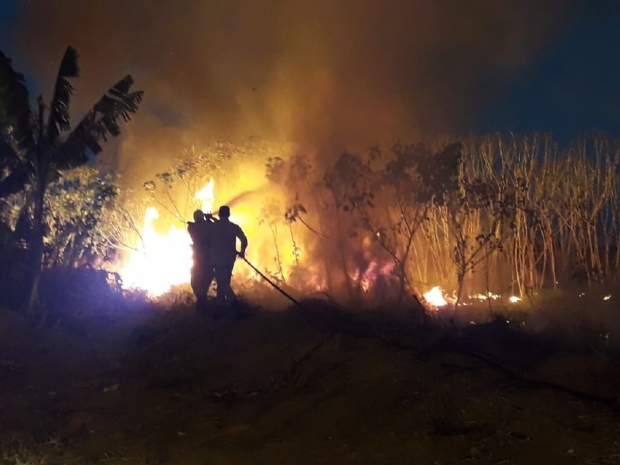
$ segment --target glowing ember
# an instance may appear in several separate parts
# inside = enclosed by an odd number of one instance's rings
[[[476,299],[482,301],[489,299],[494,300],[498,300],[501,296],[497,294],[494,294],[490,292],[487,293],[489,294],[478,294],[472,297],[469,298],[472,299]]]
[[[427,302],[436,307],[446,306],[449,303],[445,299],[439,286],[436,286],[429,291],[423,294],[423,295]]]
[[[520,298],[516,296],[511,296],[510,295],[509,300],[512,303],[516,303],[522,300],[520,299],[522,298]]]
[[[148,207],[145,213],[144,224],[140,234],[140,238],[126,265],[120,273],[126,287],[145,289],[151,296],[158,296],[170,290],[171,286],[189,282],[192,262],[191,240],[185,227],[170,226],[167,233],[163,234],[157,232],[153,223],[160,217],[156,207]],[[213,206],[214,195],[213,191],[214,183],[211,179],[206,186],[195,194],[196,199],[202,202],[202,210],[209,213]]]
[[[603,297],[603,300],[607,301],[611,299],[611,295],[607,295]]]

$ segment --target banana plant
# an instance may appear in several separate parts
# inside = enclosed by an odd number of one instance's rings
[[[134,83],[132,76],[127,75],[110,88],[81,119],[74,128],[71,123],[70,103],[74,88],[69,80],[79,77],[79,55],[75,48],[67,47],[59,67],[52,97],[47,106],[41,96],[37,98],[35,107],[31,107],[29,95],[23,74],[14,70],[10,59],[0,51],[0,198],[25,191],[28,201],[31,232],[28,243],[31,275],[28,286],[28,309],[32,311],[37,306],[39,280],[44,250],[43,242],[45,231],[44,201],[49,185],[66,171],[84,165],[102,151],[102,144],[107,138],[119,136],[121,123],[129,121],[132,114],[136,112],[143,97],[143,91],[130,91]]]

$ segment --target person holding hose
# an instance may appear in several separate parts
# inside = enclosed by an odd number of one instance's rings
[[[230,286],[233,270],[237,256],[241,258],[245,258],[245,254],[248,244],[247,238],[240,226],[230,221],[230,208],[227,206],[221,206],[218,211],[219,221],[216,221],[210,225],[210,248],[211,262],[213,266],[217,286],[216,303],[218,310],[230,306],[236,307],[236,297]],[[240,243],[240,250],[237,252],[237,238]]]
[[[208,307],[207,295],[214,277],[214,268],[211,255],[211,231],[214,224],[211,215],[205,215],[202,210],[196,210],[193,215],[194,222],[188,222],[188,232],[192,240],[193,264],[191,271],[191,286],[197,300],[196,305],[196,312],[203,315],[207,313]]]

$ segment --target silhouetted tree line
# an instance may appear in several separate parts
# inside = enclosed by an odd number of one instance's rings
[[[323,236],[316,246],[316,256],[325,261],[326,281],[343,283],[352,299],[362,298],[375,285],[390,281],[390,293],[399,302],[406,292],[426,290],[435,285],[454,290],[459,300],[466,289],[471,293],[512,293],[524,296],[544,288],[570,288],[576,286],[611,285],[619,279],[620,261],[618,242],[620,235],[620,151],[617,143],[602,135],[592,135],[561,150],[551,136],[534,134],[523,136],[490,136],[449,143],[435,151],[425,144],[397,144],[388,149],[374,148],[362,154],[342,153],[329,167],[313,166],[309,158],[300,153],[287,161],[276,157],[267,161],[267,177],[287,190],[289,202],[285,215],[289,222],[303,221],[315,235]]]

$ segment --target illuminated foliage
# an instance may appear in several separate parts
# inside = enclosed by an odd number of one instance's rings
[[[60,64],[50,104],[45,105],[41,96],[37,98],[36,109],[31,109],[22,74],[13,72],[10,61],[0,54],[0,87],[10,96],[6,119],[8,124],[1,139],[0,150],[3,172],[0,182],[0,198],[24,191],[27,193],[24,219],[30,222],[30,232],[27,243],[29,255],[28,266],[32,273],[29,295],[29,308],[34,308],[37,298],[37,289],[44,252],[46,196],[50,184],[61,178],[64,171],[84,165],[102,151],[101,143],[120,134],[120,124],[129,120],[132,114],[136,112],[142,99],[142,92],[130,92],[134,80],[128,75],[112,86],[86,114],[76,126],[72,128],[69,111],[73,88],[69,80],[79,76],[78,53],[74,48],[68,46]]]
[[[549,136],[533,135],[505,138],[493,136],[463,140],[435,150],[422,144],[397,144],[389,149],[375,148],[361,154],[345,152],[331,162],[303,171],[305,182],[292,181],[292,166],[305,157],[295,156],[288,160],[268,160],[267,176],[278,181],[288,192],[288,204],[285,214],[287,221],[304,224],[315,236],[314,249],[317,259],[326,261],[325,273],[333,276],[337,269],[341,278],[332,279],[332,285],[344,284],[353,298],[361,292],[368,296],[379,279],[395,280],[399,292],[429,289],[437,284],[456,290],[457,298],[466,290],[468,295],[479,293],[515,293],[523,296],[545,287],[570,286],[574,283],[592,284],[613,283],[620,273],[620,254],[618,250],[620,198],[619,149],[608,139],[597,134],[560,150]]]

